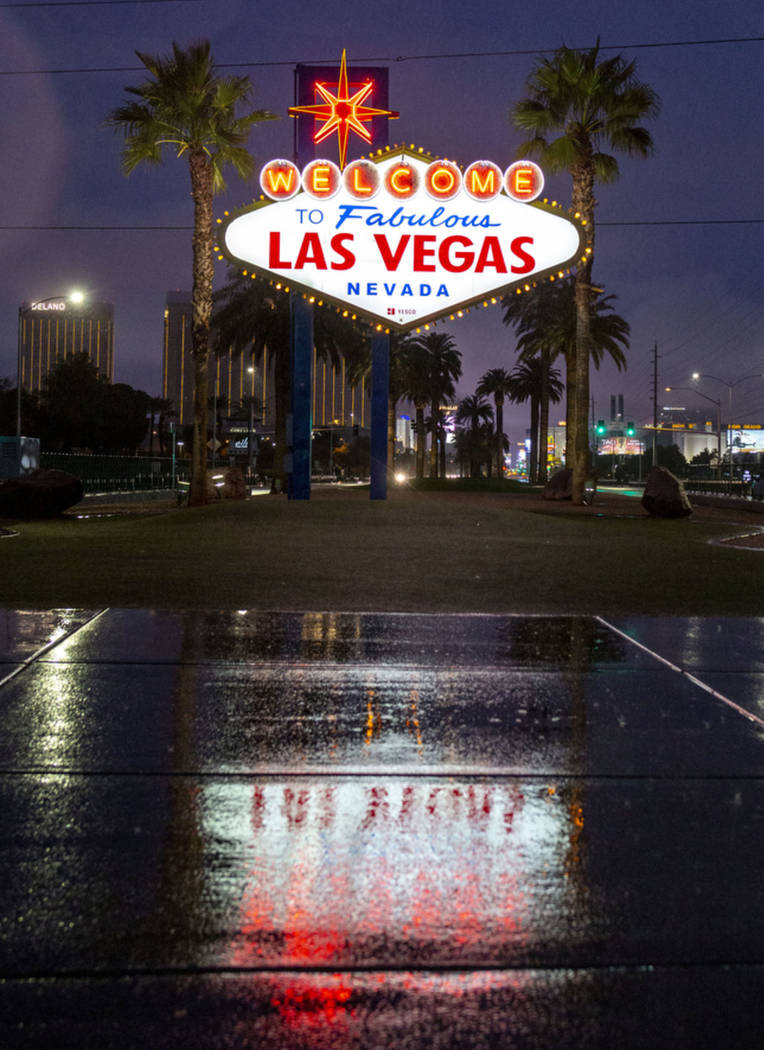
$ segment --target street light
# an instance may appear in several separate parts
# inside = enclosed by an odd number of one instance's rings
[[[247,373],[252,376],[250,397],[249,404],[249,415],[247,444],[248,458],[248,473],[249,481],[251,482],[253,473],[254,461],[252,440],[254,428],[254,393],[255,367],[250,365],[247,369]]]
[[[22,317],[25,309],[33,310],[49,302],[60,301],[71,303],[75,305],[81,304],[85,299],[84,293],[78,290],[74,290],[68,295],[57,295],[35,300],[27,307],[23,305],[19,307],[17,342],[17,378],[16,430],[17,453],[20,457],[21,449],[22,417],[21,412],[22,398],[21,394],[22,388],[21,376],[22,372],[23,343],[22,338]]]
[[[722,462],[721,451],[721,435],[722,431],[721,420],[721,401],[704,394],[695,388],[677,387],[666,386],[665,391],[677,390],[691,392],[706,399],[717,406],[717,480],[721,481],[721,466]]]
[[[733,392],[734,387],[747,380],[764,378],[764,374],[760,373],[755,373],[744,376],[732,381],[729,381],[714,375],[695,372],[691,375],[693,380],[706,379],[710,379],[723,384],[728,387],[728,426],[727,443],[729,447],[730,467],[730,480],[732,481],[734,477],[731,431]]]

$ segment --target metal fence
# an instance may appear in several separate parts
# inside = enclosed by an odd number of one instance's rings
[[[711,494],[723,496],[731,496],[748,499],[752,497],[754,485],[754,481],[728,480],[715,481],[690,478],[683,481],[685,491],[701,494]]]
[[[169,457],[147,456],[118,456],[64,453],[44,453],[40,454],[40,466],[47,469],[56,469],[68,472],[81,480],[86,493],[99,492],[125,492],[175,488],[182,481],[187,481],[190,475],[190,462]]]

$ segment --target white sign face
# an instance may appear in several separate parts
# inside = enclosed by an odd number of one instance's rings
[[[488,160],[474,163],[463,173],[449,161],[432,162],[403,149],[374,160],[355,161],[342,172],[329,161],[312,161],[301,174],[289,161],[274,161],[261,172],[261,187],[276,199],[258,203],[224,220],[219,249],[238,265],[323,301],[338,304],[392,330],[408,330],[542,276],[562,271],[583,255],[583,238],[580,226],[557,209],[523,201],[540,192],[544,176],[529,162],[513,165],[504,173]]]

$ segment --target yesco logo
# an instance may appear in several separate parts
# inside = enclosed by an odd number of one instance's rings
[[[478,161],[463,170],[449,160],[430,161],[404,150],[373,160],[356,160],[341,170],[329,160],[314,160],[301,171],[288,160],[273,160],[263,167],[259,180],[266,198],[221,221],[220,251],[253,276],[264,275],[282,288],[297,288],[319,303],[332,303],[392,329],[407,330],[538,276],[559,272],[583,253],[582,228],[561,212],[536,200],[543,187],[543,174],[533,162],[521,161],[503,170],[490,161]]]

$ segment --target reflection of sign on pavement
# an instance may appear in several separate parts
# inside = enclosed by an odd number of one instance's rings
[[[299,288],[314,301],[334,303],[394,330],[408,330],[541,277],[562,275],[584,250],[581,227],[557,208],[533,201],[543,187],[543,175],[531,161],[513,165],[504,172],[490,161],[475,162],[463,172],[452,162],[428,158],[422,153],[401,149],[351,163],[342,171],[329,160],[314,160],[301,172],[288,160],[271,161],[261,172],[261,186],[268,197],[221,222],[220,251],[249,272],[265,276],[285,288]]]

